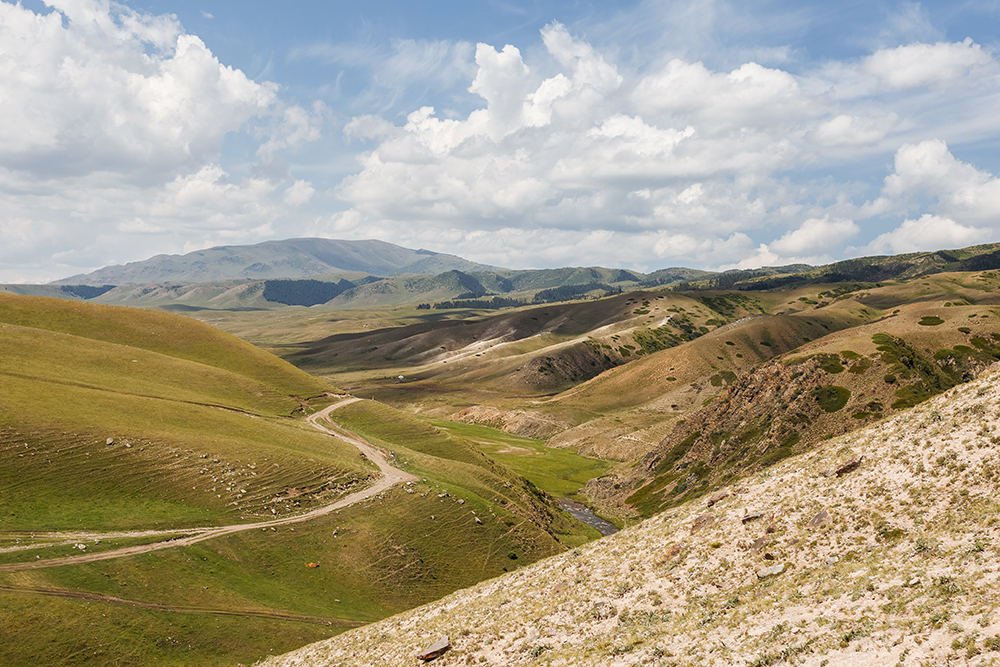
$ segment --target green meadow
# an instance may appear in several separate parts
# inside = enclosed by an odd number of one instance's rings
[[[155,541],[199,527],[252,523],[301,513],[327,504],[370,483],[377,471],[353,446],[315,430],[301,418],[329,404],[337,389],[252,346],[207,325],[177,315],[41,298],[0,295],[0,624],[0,651],[10,665],[245,665],[420,604],[598,537],[555,507],[552,496],[563,496],[602,464],[486,429],[423,420],[373,401],[360,401],[333,412],[333,419],[391,453],[394,463],[421,479],[304,523],[245,531],[191,545],[120,558],[40,569],[5,571],[1,568]],[[538,467],[501,452],[512,445],[533,450]],[[174,531],[164,537],[140,534],[146,530]]]

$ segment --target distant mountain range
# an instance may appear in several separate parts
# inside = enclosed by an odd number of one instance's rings
[[[531,270],[512,270],[483,265],[453,255],[405,248],[377,240],[290,239],[247,246],[223,246],[180,255],[159,255],[148,260],[104,268],[88,274],[73,276],[45,285],[0,285],[0,292],[172,310],[229,309],[251,310],[321,305],[339,308],[384,307],[410,303],[425,308],[451,308],[490,309],[570,300],[644,288],[669,287],[684,291],[738,290],[756,292],[792,289],[812,285],[847,283],[877,283],[955,271],[1000,269],[1000,243],[959,249],[857,258],[822,266],[796,265],[716,272],[676,267],[662,269],[646,274],[624,269],[593,267],[571,267]]]
[[[356,273],[384,276],[404,274],[439,274],[450,270],[473,271],[490,271],[498,268],[469,261],[456,256],[421,249],[414,250],[377,240],[350,241],[315,238],[304,238],[265,242],[246,246],[221,246],[179,255],[158,255],[146,260],[118,266],[108,266],[88,274],[76,275],[50,283],[57,285],[130,285],[169,282],[203,283],[240,279],[301,278],[322,275]]]

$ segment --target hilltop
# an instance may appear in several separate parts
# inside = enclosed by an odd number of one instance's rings
[[[267,667],[392,664],[417,664],[415,655],[442,636],[449,635],[453,648],[434,665],[752,665],[795,664],[837,667],[851,665],[995,664],[1000,658],[1000,597],[997,593],[1000,559],[995,482],[999,473],[1000,369],[995,367],[979,379],[851,434],[828,440],[810,452],[787,459],[708,498],[689,502],[609,537],[399,615],[263,663]]]

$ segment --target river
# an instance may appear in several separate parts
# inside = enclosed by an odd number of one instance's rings
[[[587,507],[579,503],[565,499],[559,499],[559,504],[562,509],[566,511],[578,520],[596,529],[604,536],[618,532],[618,528],[611,523],[597,516]]]

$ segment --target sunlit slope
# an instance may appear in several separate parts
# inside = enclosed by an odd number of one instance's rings
[[[549,446],[574,448],[584,453],[626,460],[642,455],[668,434],[675,425],[721,392],[738,377],[770,358],[795,349],[805,341],[820,337],[827,331],[828,318],[762,315],[746,319],[719,329],[681,346],[659,351],[613,369],[536,407],[545,412],[585,415],[583,421],[550,438]]]
[[[414,396],[446,406],[468,404],[468,400],[506,403],[527,397],[550,396],[572,387],[607,370],[660,349],[678,346],[730,321],[763,312],[757,299],[736,297],[722,313],[685,294],[640,291],[599,299],[588,299],[514,310],[460,320],[445,320],[430,314],[423,323],[336,335],[301,345],[300,351],[285,357],[320,377],[336,377],[366,395],[404,405]],[[397,375],[404,375],[407,381],[401,386]]]
[[[610,537],[399,616],[265,662],[266,667],[349,666],[417,664],[414,655],[445,634],[452,642],[443,664],[616,666],[716,664],[729,666],[988,665],[1000,662],[1000,573],[1000,552],[996,541],[1000,379],[996,373],[854,434],[823,442],[813,452],[790,459],[726,489],[724,496],[689,502]]]
[[[299,646],[357,623],[370,622],[557,553],[597,536],[552,508],[543,493],[507,468],[478,453],[478,442],[490,438],[486,429],[478,429],[474,440],[370,401],[361,401],[334,411],[333,419],[391,453],[396,464],[421,477],[415,484],[394,487],[364,502],[292,527],[249,531],[183,548],[176,548],[133,557],[44,570],[0,574],[0,621],[23,632],[14,645],[12,635],[0,636],[0,649],[13,656],[11,665],[55,664],[70,651],[85,651],[95,664],[212,665],[250,664],[273,653]],[[3,592],[4,586],[80,593],[169,607],[158,611],[94,599],[62,599]],[[0,555],[5,561],[32,560],[38,552],[45,558],[73,551],[72,544]],[[38,619],[85,613],[89,622],[39,623]],[[43,451],[13,447],[11,454],[40,461]],[[100,544],[83,537],[89,550],[98,550],[128,538],[106,539]],[[309,494],[283,498],[283,505],[309,501]],[[275,460],[256,459],[258,472]],[[117,446],[117,454],[124,459],[132,454]],[[241,621],[220,623],[219,616]]]
[[[226,370],[258,381],[287,396],[310,396],[329,390],[328,385],[241,340],[200,322],[166,313],[36,297],[22,297],[0,294],[0,322],[77,336],[84,338],[137,348]]]
[[[291,511],[290,505],[277,499],[289,489],[311,489],[296,505],[310,504],[343,492],[338,488],[372,474],[355,450],[288,418],[302,407],[299,399],[323,394],[332,388],[274,357],[204,324],[175,315],[51,299],[0,296],[0,374],[4,385],[0,397],[0,473],[4,478],[0,498],[8,510],[0,529],[132,528],[164,522],[180,525],[244,519],[257,515]]]
[[[0,564],[20,566],[166,540],[197,527],[248,523],[297,514],[328,504],[369,483],[376,471],[354,447],[316,430],[295,415],[328,405],[331,387],[249,345],[184,316],[47,299],[4,299],[0,340]],[[174,546],[149,553],[48,568],[0,572],[0,624],[12,631],[0,635],[0,653],[10,665],[61,664],[66,656],[86,656],[89,665],[247,665],[275,653],[417,605],[593,539],[596,533],[557,511],[544,491],[480,453],[488,429],[478,429],[475,438],[435,426],[369,400],[335,410],[333,418],[391,454],[397,465],[420,477],[417,483],[392,488],[362,502],[300,523],[252,529],[184,547]]]

